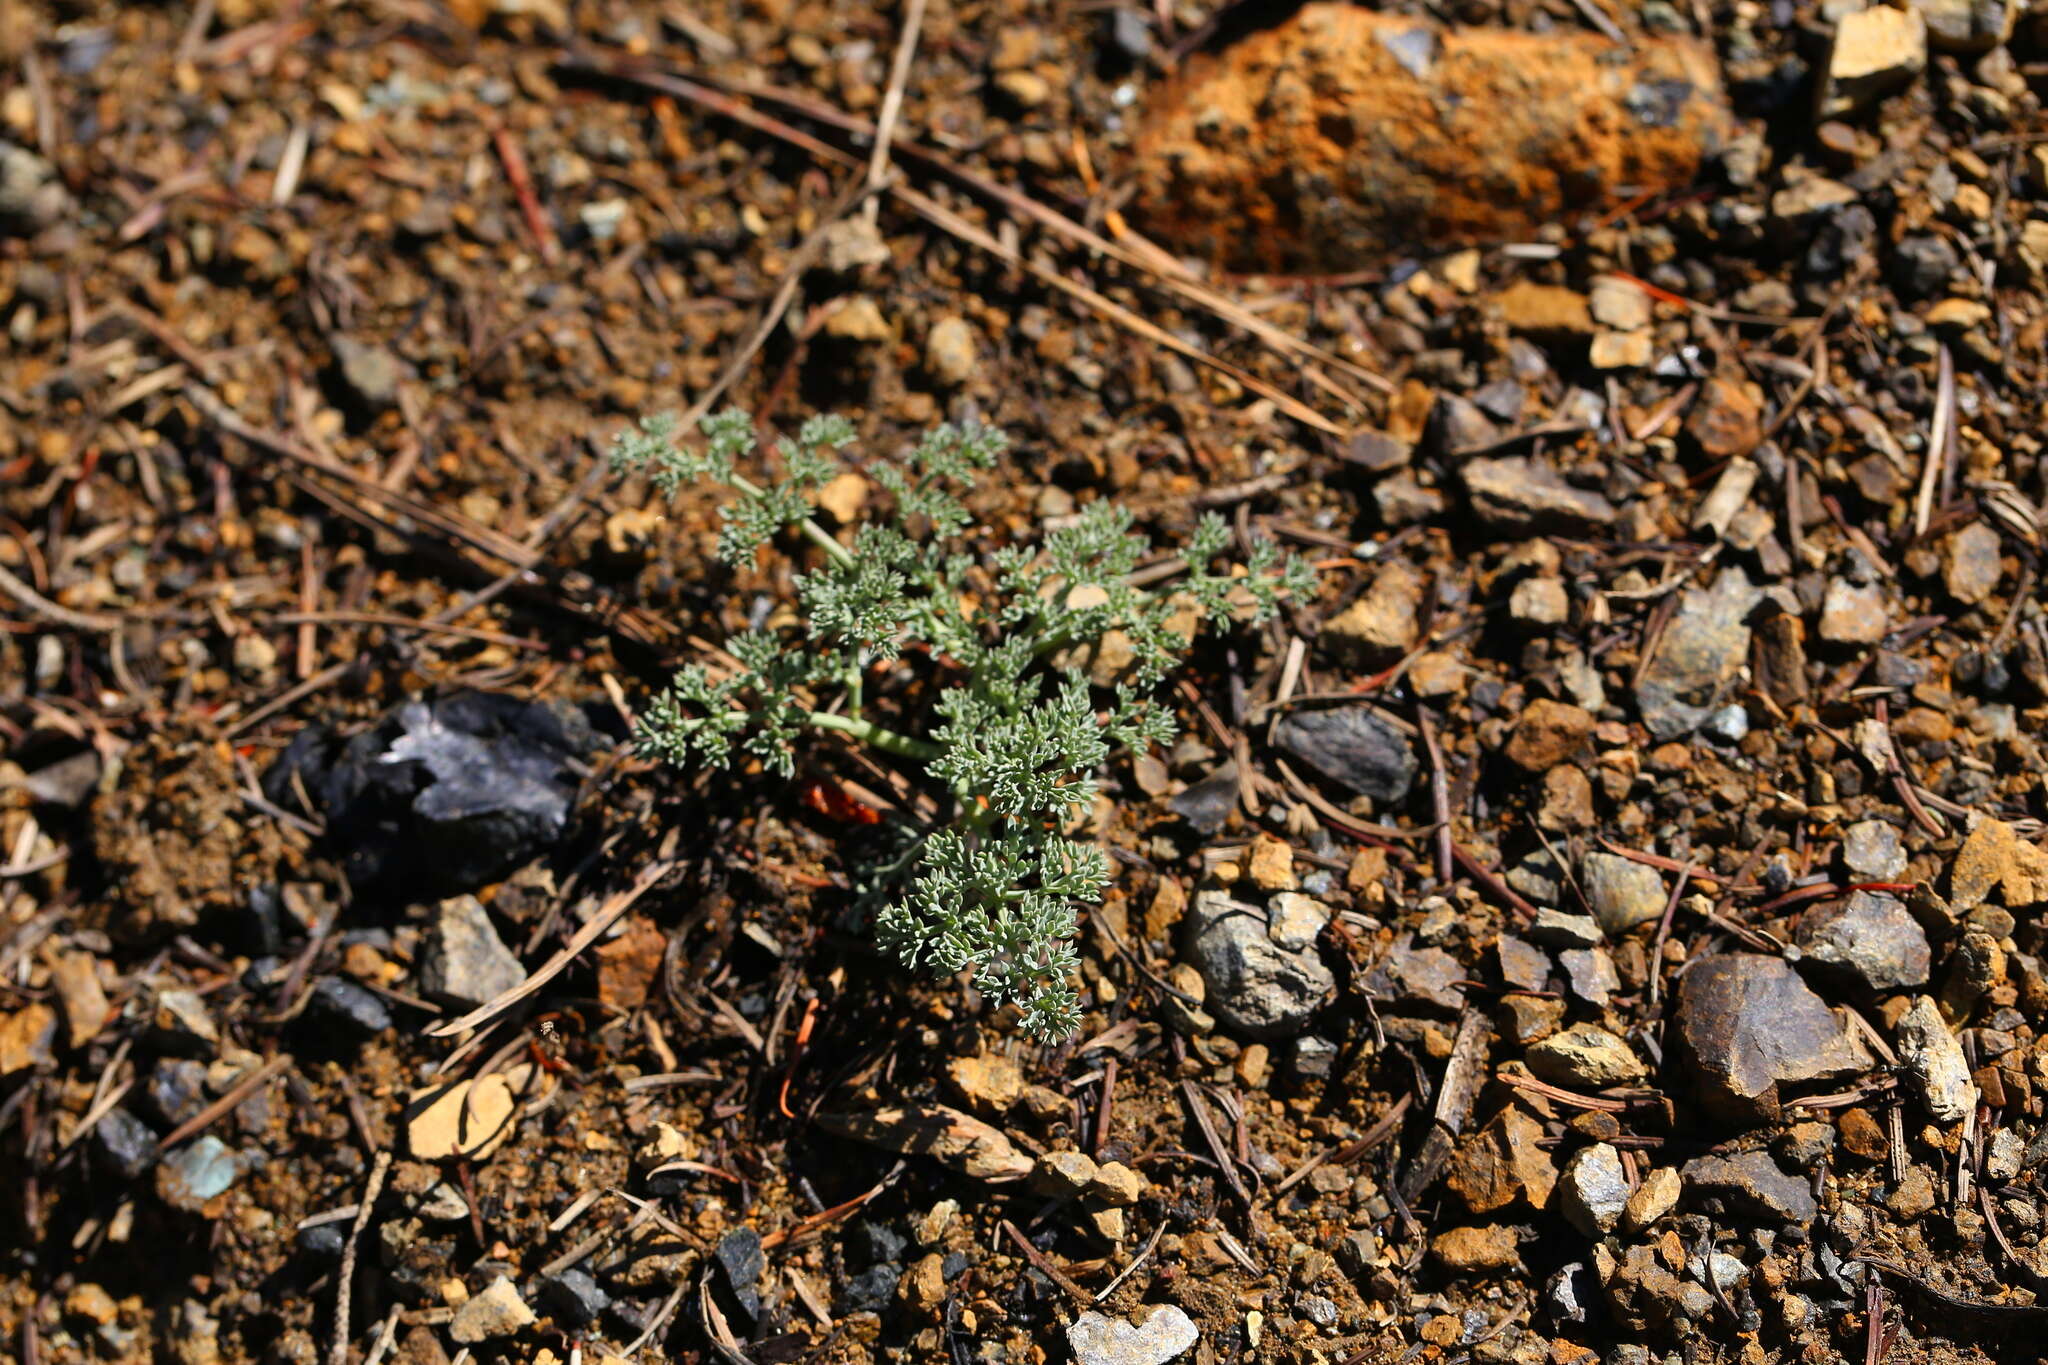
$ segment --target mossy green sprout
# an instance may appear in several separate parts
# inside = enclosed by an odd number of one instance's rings
[[[758,483],[739,471],[756,450],[752,419],[735,409],[704,419],[699,449],[681,446],[674,417],[650,418],[619,436],[612,457],[620,471],[644,471],[665,494],[705,477],[737,494],[720,509],[719,557],[734,568],[749,565],[762,545],[792,529],[815,546],[814,567],[795,581],[804,625],[791,631],[747,630],[725,644],[740,669],[716,676],[698,664],[686,667],[643,709],[636,738],[641,752],[678,764],[727,765],[740,753],[787,778],[806,731],[835,731],[921,767],[947,791],[947,822],[917,836],[902,859],[872,871],[874,888],[889,900],[876,919],[879,942],[909,968],[948,975],[970,970],[975,987],[996,1004],[1016,1003],[1028,1032],[1048,1042],[1072,1035],[1080,1020],[1073,949],[1076,905],[1099,902],[1111,876],[1103,850],[1066,832],[1097,797],[1097,774],[1114,749],[1170,743],[1175,721],[1153,694],[1184,657],[1202,620],[1222,626],[1243,610],[1263,620],[1285,595],[1312,595],[1313,571],[1264,540],[1252,542],[1242,565],[1216,569],[1233,537],[1221,517],[1203,517],[1183,552],[1188,568],[1170,597],[1137,589],[1129,578],[1152,551],[1124,507],[1102,499],[1039,541],[976,554],[962,491],[997,463],[1008,442],[990,427],[940,425],[898,459],[869,459],[863,469],[887,495],[888,515],[862,523],[842,542],[812,516],[815,494],[842,470],[838,453],[856,436],[844,418],[815,417],[774,447],[780,477]],[[865,713],[863,685],[872,667],[914,647],[935,661],[933,721],[922,734],[891,728]],[[1115,634],[1130,656],[1112,688],[1096,690],[1082,674],[1059,666]]]

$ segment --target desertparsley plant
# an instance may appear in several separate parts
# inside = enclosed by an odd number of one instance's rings
[[[1015,1002],[1030,1033],[1048,1041],[1072,1035],[1079,1023],[1072,942],[1076,904],[1098,902],[1110,879],[1103,851],[1063,832],[1097,795],[1097,773],[1114,748],[1169,743],[1175,723],[1152,694],[1181,660],[1202,620],[1222,625],[1243,605],[1263,619],[1285,593],[1312,594],[1312,571],[1256,541],[1240,567],[1212,571],[1232,537],[1221,517],[1204,517],[1183,553],[1188,569],[1171,599],[1134,588],[1128,578],[1152,548],[1123,507],[1101,500],[1038,542],[976,554],[962,491],[996,463],[1007,441],[989,427],[940,425],[899,460],[871,460],[865,467],[892,507],[842,543],[812,517],[812,498],[841,470],[836,455],[856,434],[844,418],[816,417],[774,447],[781,478],[760,484],[739,472],[756,447],[750,416],[734,409],[703,420],[701,449],[681,446],[674,417],[653,417],[618,437],[612,460],[620,471],[644,471],[666,495],[705,477],[737,494],[720,509],[719,558],[735,568],[749,565],[762,545],[792,527],[815,547],[815,568],[795,581],[804,624],[800,631],[748,630],[725,643],[740,670],[716,675],[699,665],[685,666],[640,715],[636,742],[643,753],[679,764],[724,765],[741,753],[788,778],[806,731],[835,731],[917,765],[948,792],[949,821],[915,839],[902,859],[872,872],[888,902],[876,920],[880,943],[909,968],[948,975],[971,969],[975,986],[995,1003]],[[919,734],[891,728],[865,713],[863,685],[872,667],[914,649],[933,660],[934,721]],[[1131,655],[1116,687],[1099,695],[1081,674],[1055,666],[1115,634]]]

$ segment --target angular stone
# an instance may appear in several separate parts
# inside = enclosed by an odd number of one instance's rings
[[[503,1075],[493,1074],[447,1086],[423,1087],[412,1091],[407,1112],[408,1145],[411,1154],[416,1160],[429,1161],[458,1157],[481,1159],[497,1148],[511,1133],[516,1106],[512,1088]]]
[[[1604,1009],[1621,986],[1619,975],[1611,957],[1603,947],[1564,950],[1558,954],[1559,962],[1565,973],[1569,990],[1577,998],[1598,1009]]]
[[[1932,954],[1924,931],[1899,899],[1886,893],[1854,892],[1846,900],[1829,903],[1807,913],[1801,920],[1797,941],[1806,958],[1870,995],[1927,984]]]
[[[1704,455],[1714,460],[1725,460],[1747,456],[1763,441],[1761,399],[1748,384],[1738,380],[1717,377],[1706,380],[1685,422],[1685,430]]]
[[[1534,992],[1546,989],[1552,966],[1548,954],[1524,940],[1504,932],[1496,942],[1495,949],[1503,982],[1511,988]]]
[[[1587,296],[1562,286],[1547,285],[1524,279],[1517,281],[1498,294],[1495,301],[1504,322],[1512,331],[1563,336],[1591,336],[1595,327]]]
[[[1918,997],[1895,1027],[1898,1056],[1926,1110],[1939,1124],[1962,1123],[1979,1099],[1964,1051],[1931,998]]]
[[[1299,885],[1294,869],[1294,850],[1283,840],[1263,833],[1253,839],[1245,863],[1245,871],[1253,886],[1264,892],[1292,891]]]
[[[1873,819],[1855,822],[1844,831],[1842,850],[1843,862],[1853,879],[1864,881],[1894,881],[1903,876],[1908,868],[1908,856],[1895,827],[1888,821]]]
[[[1935,49],[1967,56],[1979,56],[2003,44],[2012,36],[2018,15],[2025,6],[2016,0],[1908,0],[1910,8],[1921,16],[1926,25],[1928,41]]]
[[[1603,942],[1603,934],[1598,921],[1589,916],[1569,914],[1547,907],[1540,909],[1527,931],[1530,940],[1548,947],[1564,949],[1593,947]]]
[[[1593,1143],[1575,1153],[1566,1166],[1557,1191],[1560,1210],[1570,1224],[1585,1236],[1599,1239],[1614,1228],[1624,1214],[1630,1192],[1619,1151],[1607,1143]]]
[[[1300,709],[1287,712],[1275,726],[1274,741],[1286,752],[1339,785],[1382,806],[1397,805],[1408,797],[1419,767],[1412,743],[1403,731],[1370,707],[1349,706],[1324,709]]]
[[[1605,934],[1616,938],[1639,926],[1660,920],[1666,907],[1669,893],[1658,870],[1635,860],[1602,851],[1590,851],[1580,859],[1579,877],[1588,905]]]
[[[247,1159],[213,1135],[206,1134],[164,1156],[158,1164],[156,1175],[157,1192],[166,1204],[187,1212],[201,1212],[207,1202],[226,1192],[246,1169]]]
[[[439,903],[421,951],[421,959],[417,971],[417,985],[422,994],[469,1010],[521,985],[528,975],[516,956],[502,943],[483,905],[472,895],[461,895]]]
[[[1847,1026],[1779,957],[1732,952],[1698,959],[1682,978],[1678,1004],[1678,1041],[1705,1109],[1718,1120],[1741,1123],[1773,1120],[1778,1113],[1781,1087],[1846,1076],[1868,1068],[1869,1056]]]
[[[1952,598],[1965,605],[1972,606],[1982,603],[1995,591],[2003,575],[2002,546],[1998,533],[1983,521],[1976,521],[1947,537],[1942,542],[1941,558],[1944,586]]]
[[[1186,959],[1201,973],[1205,986],[1205,1006],[1227,1025],[1252,1038],[1269,1041],[1299,1034],[1336,984],[1334,976],[1313,950],[1289,951],[1272,942],[1267,912],[1207,889],[1195,896],[1184,925]]]
[[[1376,667],[1392,663],[1413,647],[1420,634],[1419,611],[1425,588],[1423,578],[1403,560],[1393,559],[1380,567],[1367,591],[1331,620],[1325,622],[1319,637],[1339,658],[1357,665]]]
[[[486,1340],[514,1335],[537,1319],[508,1277],[501,1275],[458,1308],[448,1327],[450,1338],[459,1344],[472,1345]]]
[[[32,1003],[0,1019],[0,1077],[54,1060],[51,1048],[56,1035],[58,1013],[46,1004]]]
[[[1511,1103],[1483,1127],[1462,1141],[1454,1154],[1446,1179],[1447,1186],[1476,1214],[1490,1213],[1524,1197],[1534,1209],[1546,1208],[1558,1178],[1558,1169],[1550,1153],[1538,1145],[1546,1134],[1542,1123],[1519,1106]]]
[[[1784,1172],[1766,1151],[1757,1150],[1726,1157],[1701,1157],[1687,1163],[1682,1171],[1686,1189],[1700,1196],[1719,1197],[1732,1212],[1789,1224],[1809,1224],[1817,1211],[1809,1181]]]
[[[982,1054],[974,1056],[953,1058],[947,1064],[947,1076],[953,1088],[967,1103],[969,1107],[980,1112],[998,1115],[1006,1111],[1022,1097],[1026,1082],[1022,1070],[1016,1059],[996,1054]]]
[[[1648,1068],[1623,1039],[1595,1025],[1582,1023],[1550,1036],[1527,1050],[1526,1061],[1531,1071],[1542,1080],[1561,1087],[1599,1089],[1638,1083],[1648,1076]]]
[[[1684,1182],[1678,1170],[1660,1166],[1646,1175],[1629,1197],[1624,1209],[1622,1224],[1627,1230],[1640,1231],[1648,1228],[1675,1208],[1683,1192]]]
[[[1543,772],[1575,756],[1585,747],[1595,725],[1593,716],[1580,707],[1541,697],[1525,707],[1504,749],[1506,757],[1530,772]]]
[[[1403,936],[1391,949],[1371,978],[1371,989],[1413,1006],[1424,1006],[1446,1014],[1456,1014],[1464,1008],[1464,994],[1455,984],[1468,975],[1457,959],[1442,948],[1416,946],[1412,936]]]
[[[1054,1198],[1071,1197],[1080,1194],[1096,1177],[1098,1166],[1087,1154],[1077,1151],[1055,1151],[1040,1157],[1034,1166],[1029,1182],[1034,1191]]]
[[[1144,1177],[1135,1170],[1120,1162],[1110,1161],[1100,1165],[1088,1184],[1086,1192],[1089,1197],[1109,1206],[1119,1208],[1133,1206],[1143,1194],[1145,1187]]]
[[[1972,829],[1958,853],[1950,871],[1951,886],[1950,903],[1958,911],[1968,911],[1984,903],[1994,889],[2000,890],[2007,909],[2020,909],[2048,900],[2048,852],[2019,838],[2010,825],[1998,820],[1983,819]]]
[[[1455,1274],[1479,1274],[1514,1270],[1520,1265],[1517,1241],[1512,1227],[1504,1224],[1491,1224],[1477,1227],[1453,1228],[1435,1236],[1430,1243],[1431,1254],[1445,1269]]]
[[[1856,584],[1839,577],[1830,581],[1824,594],[1819,625],[1819,635],[1823,640],[1838,644],[1873,645],[1884,638],[1889,628],[1884,592],[1877,584]]]
[[[96,960],[89,952],[69,951],[57,955],[51,965],[51,980],[58,993],[65,1017],[68,1039],[72,1047],[80,1047],[95,1038],[112,1012],[112,1008],[100,984]],[[0,1074],[6,1074],[5,1061],[0,1061]]]
[[[957,316],[948,316],[935,323],[927,337],[925,353],[925,369],[941,384],[949,388],[958,388],[968,383],[980,369],[976,334],[969,323]]]
[[[1844,15],[1838,23],[1828,59],[1817,115],[1822,119],[1837,119],[1854,113],[1914,80],[1927,66],[1927,29],[1919,12],[1880,5]]]
[[[1468,459],[1459,469],[1475,514],[1491,528],[1513,534],[1531,534],[1544,531],[1589,532],[1612,524],[1618,513],[1602,495],[1567,484],[1551,467],[1521,456]]]
[[[1751,635],[1746,619],[1762,599],[1762,594],[1739,568],[1724,569],[1709,589],[1687,588],[1636,688],[1637,705],[1649,730],[1657,739],[1672,739],[1696,730],[1709,718],[1710,707],[1747,659]]]

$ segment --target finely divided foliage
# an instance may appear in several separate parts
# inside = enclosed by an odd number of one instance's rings
[[[877,918],[880,941],[908,966],[947,975],[971,969],[975,986],[997,1003],[1016,1002],[1031,1033],[1052,1041],[1079,1026],[1072,945],[1076,903],[1098,901],[1110,878],[1103,851],[1062,831],[1097,796],[1096,774],[1114,747],[1140,748],[1172,739],[1173,717],[1151,695],[1180,660],[1202,619],[1222,625],[1241,607],[1263,619],[1285,593],[1312,594],[1312,572],[1257,541],[1240,571],[1211,572],[1232,538],[1220,517],[1204,517],[1184,553],[1189,570],[1170,597],[1141,592],[1128,579],[1151,549],[1122,507],[1099,501],[1037,545],[1015,545],[978,557],[965,540],[973,519],[958,495],[1006,449],[1001,433],[975,425],[937,427],[900,460],[869,460],[865,472],[890,495],[891,515],[862,525],[844,545],[812,519],[812,498],[841,468],[833,455],[855,436],[845,419],[816,417],[774,448],[782,477],[763,486],[738,471],[755,447],[751,418],[734,410],[704,420],[701,451],[679,447],[674,417],[650,418],[618,438],[612,457],[620,470],[643,470],[665,494],[705,476],[738,494],[720,510],[719,557],[738,568],[779,533],[794,527],[820,551],[816,569],[796,580],[807,628],[802,635],[749,630],[726,643],[740,670],[717,675],[689,665],[643,711],[637,736],[642,752],[679,764],[728,764],[735,747],[785,777],[793,774],[800,735],[811,729],[832,729],[924,766],[951,793],[951,823],[923,834],[903,861],[878,870],[891,901]],[[937,724],[923,737],[889,729],[863,714],[863,686],[869,667],[917,646],[935,662]],[[1131,655],[1112,694],[1098,699],[1082,675],[1057,671],[1053,661],[1116,633]]]

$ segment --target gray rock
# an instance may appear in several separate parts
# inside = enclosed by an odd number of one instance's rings
[[[1731,744],[1740,742],[1748,734],[1750,727],[1748,713],[1745,707],[1739,704],[1729,704],[1713,711],[1708,717],[1702,728],[1711,737]]]
[[[1845,866],[1854,879],[1872,881],[1891,881],[1900,879],[1908,869],[1908,857],[1895,827],[1888,821],[1873,819],[1852,823],[1844,832],[1842,855]]]
[[[1210,889],[1196,894],[1186,919],[1184,956],[1201,974],[1205,988],[1205,1007],[1233,1029],[1257,1039],[1270,1040],[1299,1035],[1335,984],[1334,976],[1312,949],[1290,951],[1273,942],[1267,912]]]
[[[499,938],[484,907],[474,896],[464,895],[440,902],[425,942],[416,975],[420,993],[467,1008],[478,1006],[521,984],[528,973]]]
[[[1554,1273],[1545,1284],[1544,1303],[1553,1321],[1561,1325],[1585,1325],[1600,1301],[1600,1286],[1594,1272],[1582,1262],[1572,1262]]]
[[[2000,1127],[1993,1134],[1985,1156],[1984,1175],[1987,1180],[2002,1184],[2015,1178],[2023,1168],[2025,1147],[2018,1135],[2010,1128]]]
[[[572,1267],[541,1281],[537,1296],[553,1318],[575,1327],[587,1326],[610,1305],[610,1297],[595,1281],[589,1272],[579,1267]]]
[[[1929,1115],[1940,1123],[1961,1123],[1977,1102],[1978,1094],[1963,1050],[1943,1019],[1933,999],[1919,996],[1896,1026],[1897,1052]]]
[[[1422,1006],[1447,1014],[1456,1014],[1464,1008],[1464,994],[1455,984],[1469,975],[1456,958],[1441,948],[1415,946],[1412,936],[1404,936],[1393,947],[1369,979],[1368,987],[1376,996],[1393,998],[1407,1005]]]
[[[1539,910],[1536,918],[1528,928],[1528,936],[1535,942],[1551,948],[1582,948],[1595,946],[1603,942],[1603,936],[1598,922],[1589,916],[1574,915],[1548,908]]]
[[[70,198],[51,163],[31,150],[0,140],[0,235],[33,234],[59,221],[70,208]]]
[[[1817,1210],[1808,1180],[1785,1173],[1766,1152],[1758,1150],[1725,1157],[1701,1157],[1685,1164],[1682,1174],[1689,1195],[1719,1198],[1731,1213],[1802,1225],[1811,1222]]]
[[[1541,991],[1545,989],[1551,972],[1551,964],[1548,954],[1524,940],[1510,934],[1502,933],[1496,943],[1495,949],[1503,982],[1510,987],[1527,991]]]
[[[147,1124],[124,1108],[116,1107],[104,1115],[93,1131],[94,1146],[99,1154],[123,1179],[134,1180],[144,1174],[157,1159],[156,1136]]]
[[[1746,660],[1752,634],[1745,620],[1763,597],[1740,568],[1724,569],[1709,589],[1687,588],[1636,689],[1636,701],[1645,723],[1657,739],[1673,739],[1696,730],[1710,718],[1717,694]]]
[[[1275,743],[1334,782],[1381,805],[1394,805],[1406,799],[1418,770],[1418,762],[1408,737],[1394,724],[1369,707],[1342,707],[1326,709],[1292,711],[1284,715],[1274,730]]]
[[[1801,922],[1796,941],[1807,959],[1819,965],[1824,971],[1871,994],[1924,985],[1930,975],[1931,951],[1924,931],[1899,899],[1886,893],[1855,892],[1845,900],[1831,903],[1809,912]]]
[[[1823,597],[1818,632],[1822,640],[1839,644],[1873,644],[1883,639],[1889,630],[1886,601],[1882,588],[1876,583],[1861,584],[1839,577],[1830,581]]]
[[[1075,1365],[1164,1365],[1193,1347],[1201,1337],[1194,1323],[1181,1308],[1171,1304],[1156,1306],[1142,1322],[1131,1322],[1091,1310],[1081,1314],[1065,1329]]]
[[[1460,471],[1475,514],[1491,528],[1512,534],[1526,534],[1544,531],[1586,532],[1610,525],[1617,515],[1613,505],[1598,493],[1570,486],[1550,467],[1520,456],[1467,459]]]
[[[1780,1087],[1850,1075],[1870,1066],[1869,1055],[1841,1019],[1780,958],[1754,954],[1720,954],[1697,960],[1683,977],[1677,1004],[1678,1043],[1705,1109],[1718,1120],[1744,1124],[1774,1119],[1779,1111]]]
[[[1560,1208],[1569,1223],[1586,1237],[1599,1238],[1614,1228],[1623,1216],[1630,1191],[1619,1151],[1607,1143],[1593,1143],[1576,1153],[1565,1168],[1556,1191]]]
[[[1580,861],[1580,880],[1590,909],[1606,935],[1619,936],[1638,926],[1661,919],[1669,896],[1662,878],[1655,868],[1608,852],[1587,852]]]
[[[1619,975],[1611,957],[1603,947],[1565,950],[1559,953],[1559,962],[1565,972],[1569,989],[1575,997],[1597,1008],[1604,1008],[1621,986]]]

